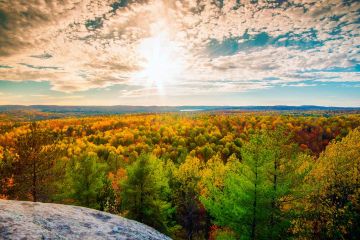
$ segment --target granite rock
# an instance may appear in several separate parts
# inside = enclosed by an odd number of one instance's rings
[[[168,240],[170,238],[160,233],[154,229],[141,223],[115,215],[95,210],[77,206],[63,205],[59,204],[5,200],[0,200],[0,239],[67,239],[79,239],[84,240],[89,239],[114,239],[123,240],[127,239],[156,240]]]

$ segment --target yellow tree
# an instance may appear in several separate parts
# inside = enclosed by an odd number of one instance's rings
[[[360,135],[360,129],[356,128],[340,141],[331,143],[320,156],[315,165],[310,178],[311,183],[314,187],[312,194],[307,199],[305,203],[305,210],[308,210],[305,220],[307,220],[308,232],[312,232],[315,236],[311,234],[307,236],[311,238],[350,239],[357,239],[360,235]]]
[[[199,184],[201,177],[201,171],[204,167],[204,163],[199,159],[195,157],[187,157],[184,163],[181,164],[174,174],[175,179],[174,188],[175,189],[173,198],[175,203],[178,219],[180,223],[186,231],[186,239],[192,239],[195,233],[199,230],[201,218],[201,214],[200,203],[198,198],[199,194]]]

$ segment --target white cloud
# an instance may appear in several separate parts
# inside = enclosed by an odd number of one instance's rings
[[[120,93],[124,96],[159,93],[152,90],[156,84],[145,84],[146,80],[137,78],[139,72],[144,70],[148,57],[138,50],[144,39],[155,38],[164,31],[168,35],[164,46],[160,46],[160,50],[173,51],[174,58],[169,61],[182,65],[182,72],[175,75],[173,81],[159,84],[167,94],[200,94],[204,92],[238,92],[281,85],[304,86],[314,85],[313,81],[326,82],[360,82],[359,74],[355,72],[328,72],[323,69],[342,68],[349,68],[360,61],[358,51],[359,41],[359,25],[356,21],[360,7],[360,2],[354,2],[350,5],[343,4],[341,0],[325,1],[291,1],[280,4],[261,1],[257,4],[252,4],[248,1],[224,1],[222,8],[210,1],[172,1],[166,0],[134,1],[126,7],[120,8],[113,12],[110,6],[115,0],[100,1],[88,0],[66,0],[61,4],[57,1],[26,1],[14,0],[0,3],[0,11],[6,15],[6,27],[0,25],[0,65],[6,65],[14,68],[0,68],[0,79],[15,81],[29,80],[36,81],[49,81],[53,90],[68,92],[83,91],[94,88],[105,88],[115,84],[135,86],[141,89]],[[254,35],[262,32],[266,32],[270,39],[281,38],[282,43],[288,40],[287,34],[292,33],[294,46],[287,47],[272,45],[253,47],[248,46],[227,56],[211,56],[207,54],[209,39],[216,39],[220,42],[227,37],[241,37],[245,34]],[[314,47],[303,48],[295,45],[301,43],[315,41],[322,42]],[[87,28],[85,23],[92,20],[95,27]],[[333,29],[337,29],[338,33],[332,36]],[[310,31],[314,31],[316,36],[312,36]],[[303,81],[312,81],[309,85]],[[339,19],[333,20],[334,15]],[[243,38],[239,42],[246,42]]]

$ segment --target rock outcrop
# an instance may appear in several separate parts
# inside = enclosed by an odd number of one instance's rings
[[[57,204],[43,203],[37,203],[20,201],[0,200],[0,239],[79,239],[83,240],[90,239],[117,239],[121,240],[125,239],[158,240],[168,240],[170,238],[160,233],[154,229],[141,223],[118,216],[103,212],[82,207]]]

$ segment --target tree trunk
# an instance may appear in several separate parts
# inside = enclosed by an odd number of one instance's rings
[[[190,217],[188,230],[187,231],[187,238],[188,240],[192,240],[193,231],[193,227],[191,226],[193,226],[192,217]]]
[[[194,222],[193,220],[194,216],[194,212],[196,211],[192,201],[191,201],[187,203],[188,205],[187,209],[186,210],[186,223],[185,225],[187,237],[188,240],[192,240],[193,232],[194,231],[193,226]],[[187,198],[186,196],[185,199]]]

